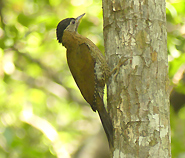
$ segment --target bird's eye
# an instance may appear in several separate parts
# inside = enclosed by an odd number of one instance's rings
[[[75,21],[72,21],[72,24],[75,24]]]

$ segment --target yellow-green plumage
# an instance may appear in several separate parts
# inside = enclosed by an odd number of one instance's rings
[[[57,29],[57,38],[60,44],[61,43],[66,47],[67,51],[67,61],[69,68],[76,83],[81,92],[81,93],[84,98],[91,106],[94,111],[98,111],[100,118],[107,136],[110,145],[113,146],[113,129],[112,122],[105,108],[103,101],[103,93],[105,84],[108,78],[109,73],[109,69],[105,59],[101,52],[93,42],[87,38],[77,33],[77,28],[79,24],[79,20],[84,14],[75,19],[73,18],[68,18],[63,20],[58,24]]]

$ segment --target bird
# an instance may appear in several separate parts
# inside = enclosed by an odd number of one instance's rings
[[[113,145],[113,128],[112,121],[109,115],[106,110],[103,99],[104,89],[105,85],[108,80],[110,71],[105,58],[101,52],[95,44],[89,39],[79,34],[77,30],[81,20],[85,13],[75,18],[67,18],[63,20],[58,23],[56,31],[56,35],[58,42],[62,44],[67,50],[66,52],[67,60],[68,65],[72,75],[82,95],[86,102],[90,104],[91,107],[94,112],[98,111],[99,116],[108,139],[109,145],[111,148]]]

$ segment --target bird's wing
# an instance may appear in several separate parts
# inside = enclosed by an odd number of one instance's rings
[[[96,108],[94,107],[95,99],[94,100],[95,84],[94,67],[94,61],[91,55],[89,46],[85,43],[81,43],[77,49],[76,56],[73,57],[74,61],[76,64],[73,63],[74,67],[71,69],[74,69],[74,72],[73,70],[71,71],[80,90],[84,98],[91,106],[94,111],[96,111]],[[78,74],[75,73],[77,72]]]

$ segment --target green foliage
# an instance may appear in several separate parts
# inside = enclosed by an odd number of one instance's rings
[[[87,105],[83,99],[72,78],[66,63],[65,49],[57,42],[55,35],[56,26],[61,19],[68,17],[75,17],[85,12],[87,13],[79,28],[79,32],[93,38],[96,43],[102,46],[103,41],[102,34],[102,23],[99,19],[101,16],[101,4],[97,1],[78,1],[78,4],[76,1],[44,0],[6,0],[0,1],[1,10],[0,39],[0,90],[0,113],[1,117],[0,124],[0,158],[13,158],[36,158],[45,157],[49,158],[56,157],[65,157],[69,154],[68,150],[70,149],[71,153],[75,152],[78,148],[78,144],[88,136],[88,129],[84,130],[86,125],[93,121],[85,119],[87,115],[94,116],[90,108],[86,108]]]
[[[183,97],[184,99],[185,97],[185,84],[183,75],[185,74],[185,68],[184,70],[185,60],[185,37],[185,23],[184,19],[185,15],[184,9],[185,11],[185,1],[183,0],[178,0],[173,1],[167,1],[167,22],[168,38],[168,42],[169,64],[169,74],[171,82],[174,87],[171,97],[171,100],[173,107],[171,107],[171,122],[172,144],[172,155],[174,158],[179,157],[185,157],[185,150],[184,146],[185,142],[185,117],[184,119],[185,113],[185,102],[183,102]],[[178,99],[182,100],[181,106],[178,101]],[[176,96],[177,100],[173,97],[174,94],[178,94]],[[181,93],[182,97],[182,98],[178,98],[178,97]],[[174,108],[175,110],[177,112],[174,112]],[[177,108],[178,106],[178,110],[176,110]]]
[[[76,17],[85,12],[86,14],[79,27],[79,32],[93,41],[103,52],[102,15],[101,4],[99,0],[73,0],[69,1],[65,0],[5,0],[0,0],[0,13],[1,17],[0,30],[0,118],[0,158],[33,158],[48,157],[46,158],[60,157],[64,158],[76,152],[83,140],[95,131],[88,125],[93,123],[96,114],[92,113],[91,110],[84,101],[72,78],[66,63],[65,49],[57,41],[55,35],[55,30],[59,21],[67,17]],[[185,25],[184,21],[185,13],[185,3],[183,0],[167,1],[167,18],[168,40],[169,66],[169,75],[172,82],[175,75],[185,63]],[[185,118],[184,116],[185,110],[183,105],[178,112],[174,112],[173,108],[171,108],[172,148],[173,158],[185,154],[184,143],[185,145]],[[176,82],[177,87],[175,90],[185,95],[185,84],[181,82]]]

